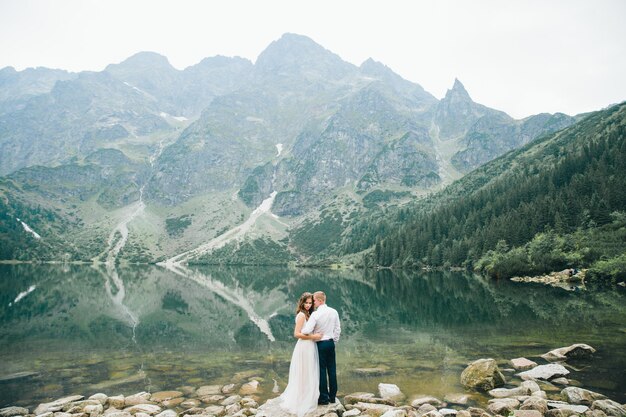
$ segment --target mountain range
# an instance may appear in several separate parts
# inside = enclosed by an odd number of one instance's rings
[[[302,35],[286,34],[266,47],[254,64],[246,59],[215,56],[180,71],[172,67],[165,56],[143,51],[100,72],[73,73],[43,68],[16,71],[10,67],[0,70],[0,259],[49,260],[105,260],[111,253],[117,261],[160,261],[205,245],[186,260],[208,262],[229,260],[308,263],[323,254],[360,219],[391,205],[409,205],[501,155],[573,125],[585,115],[540,114],[517,120],[505,113],[474,102],[459,79],[441,100],[371,58],[356,67]],[[237,239],[228,239],[228,232],[238,229]],[[256,213],[255,221],[238,230]],[[258,213],[264,201],[271,206]]]

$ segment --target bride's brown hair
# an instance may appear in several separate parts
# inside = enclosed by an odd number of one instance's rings
[[[313,301],[313,294],[309,292],[304,292],[301,296],[298,302],[296,313],[297,315],[300,311],[304,313],[307,319],[309,318],[311,314],[313,309],[313,305],[312,304],[310,310],[306,310],[304,306],[304,305],[308,299],[312,299],[310,300]]]

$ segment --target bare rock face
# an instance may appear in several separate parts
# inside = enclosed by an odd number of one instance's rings
[[[480,359],[473,362],[461,373],[461,382],[465,387],[487,391],[495,388],[504,385],[505,379],[498,367],[494,359]]]
[[[571,359],[582,359],[587,358],[593,355],[597,351],[592,347],[585,344],[575,344],[570,346],[557,349],[555,349],[541,356],[543,358],[550,361],[565,361]]]

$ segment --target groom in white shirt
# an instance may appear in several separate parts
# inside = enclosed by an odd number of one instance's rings
[[[305,334],[318,333],[324,334],[322,339],[317,342],[320,370],[320,382],[319,387],[320,395],[318,400],[318,404],[323,405],[331,403],[335,403],[337,390],[335,344],[339,339],[341,331],[340,323],[338,314],[336,310],[326,305],[326,295],[323,291],[318,291],[313,294],[315,310],[300,332]]]

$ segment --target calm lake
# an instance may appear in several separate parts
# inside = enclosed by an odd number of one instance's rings
[[[70,394],[90,395],[97,392],[112,395],[228,383],[249,373],[262,376],[262,399],[271,397],[275,383],[282,390],[286,383],[291,352],[295,302],[303,291],[325,290],[329,305],[338,309],[344,329],[337,353],[340,396],[357,391],[376,392],[379,382],[396,383],[407,396],[422,394],[442,397],[446,394],[465,392],[458,379],[467,362],[492,356],[505,368],[507,360],[523,356],[542,364],[541,353],[575,343],[586,343],[598,349],[593,359],[569,364],[570,378],[621,403],[626,402],[626,291],[620,287],[568,290],[540,285],[495,281],[464,273],[436,272],[347,271],[253,267],[193,267],[172,271],[156,266],[117,267],[70,265],[0,265],[0,407],[14,405],[32,406]],[[368,375],[362,368],[380,368],[377,375]],[[473,400],[482,405],[487,398],[477,395]],[[506,379],[515,381],[514,374],[509,372]]]

